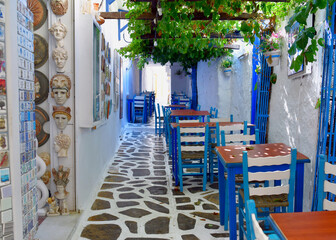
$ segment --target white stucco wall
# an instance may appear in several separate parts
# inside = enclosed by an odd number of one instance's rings
[[[218,117],[228,117],[233,114],[234,121],[243,121],[245,120],[250,121],[251,109],[251,98],[252,66],[252,45],[247,45],[239,40],[236,44],[240,45],[240,50],[235,50],[233,53],[233,63],[231,76],[226,76],[223,70],[220,66],[222,59],[220,58],[210,62],[199,62],[197,68],[198,103],[200,104],[202,110],[210,110],[210,107],[214,107],[218,108]],[[241,57],[243,54],[249,52],[248,56]]]
[[[92,90],[92,78],[93,74],[92,59],[92,42],[82,40],[92,38],[92,35],[88,35],[88,27],[92,26],[91,15],[83,15],[80,11],[80,1],[75,1],[75,16],[75,84],[76,97],[75,101],[76,107],[76,136],[76,189],[77,209],[91,208],[86,204],[89,204],[98,189],[104,175],[104,171],[113,158],[115,152],[118,148],[123,128],[127,121],[127,115],[126,103],[127,95],[132,96],[139,91],[139,71],[136,66],[136,63],[132,63],[127,60],[123,59],[123,110],[124,116],[122,120],[119,119],[119,110],[113,111],[110,117],[106,122],[95,129],[89,128],[82,128],[80,123],[83,113],[88,106],[83,104]],[[110,44],[112,54],[115,49],[120,48],[124,42],[119,42],[117,32],[117,20],[107,20],[101,27],[106,39]],[[111,11],[118,11],[112,7]]]
[[[315,109],[316,102],[320,96],[322,78],[323,52],[321,47],[317,57],[318,61],[312,64],[312,73],[306,76],[293,79],[289,79],[287,75],[287,40],[286,38],[282,50],[281,62],[279,66],[274,67],[274,71],[278,76],[276,84],[272,86],[272,90],[270,104],[268,138],[268,142],[282,142],[287,144],[309,157],[312,163],[305,166],[304,197],[304,211],[310,211],[313,189],[313,177],[314,177],[317,143],[319,109]],[[325,14],[319,11],[316,15],[315,26],[322,27],[321,22],[325,20]],[[286,25],[282,24],[283,28]]]
[[[304,203],[304,211],[309,211],[311,205],[313,189],[313,177],[315,169],[315,161],[317,141],[319,109],[315,109],[316,102],[320,96],[323,59],[323,52],[321,48],[318,54],[318,61],[312,64],[312,73],[306,76],[293,79],[289,79],[287,75],[287,39],[285,39],[282,50],[281,62],[279,66],[274,67],[274,71],[279,76],[276,84],[272,85],[271,97],[269,107],[268,143],[282,142],[292,147],[296,147],[298,151],[309,157],[312,163],[305,166]],[[234,121],[251,120],[251,103],[252,77],[252,46],[244,43],[239,43],[242,48],[238,51],[234,51],[234,56],[233,71],[230,77],[225,76],[220,66],[220,59],[210,62],[202,62],[198,63],[197,81],[198,87],[198,101],[204,110],[209,110],[211,106],[219,108],[219,117],[226,117],[233,113]],[[322,12],[317,12],[316,17],[315,26],[321,27],[326,15]],[[248,56],[238,59],[245,52],[249,52]],[[285,21],[282,25],[282,32],[285,26]]]
[[[187,96],[191,98],[191,76],[186,74],[183,70],[183,67],[178,63],[174,63],[171,67],[171,93],[178,92],[176,93],[182,92],[186,93]],[[181,72],[181,74],[178,73]]]
[[[216,61],[211,62],[209,66],[207,62],[199,62],[197,68],[197,81],[198,99],[198,103],[201,107],[201,110],[205,110],[209,111],[211,107],[219,107],[218,104],[220,103],[218,91],[221,82],[219,78],[218,65],[220,61],[216,59]]]

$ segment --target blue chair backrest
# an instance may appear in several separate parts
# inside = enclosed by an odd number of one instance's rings
[[[336,192],[336,184],[334,180],[336,176],[336,165],[334,165],[326,161],[326,156],[321,154],[319,157],[320,163],[319,161],[318,192],[318,203],[317,210],[320,211],[326,210],[331,211],[335,211],[336,209],[336,204],[335,200]]]
[[[250,200],[250,195],[252,196],[256,195],[260,196],[261,195],[266,197],[271,195],[288,194],[288,212],[293,212],[294,206],[293,202],[294,198],[295,177],[296,173],[297,150],[292,148],[291,153],[283,156],[267,157],[248,157],[248,152],[243,150],[243,177],[244,197],[245,201]],[[263,186],[259,185],[258,187],[252,184],[250,185],[251,182],[259,181],[279,181],[280,180],[282,185],[274,186],[271,184],[266,184]],[[267,167],[266,169],[260,167]],[[271,166],[273,168],[268,168]]]
[[[146,101],[145,100],[146,96],[144,95],[142,96],[134,96],[133,100],[133,104],[135,108],[142,108],[146,105]]]
[[[157,111],[158,111],[157,115],[160,119],[161,116],[160,111],[160,106],[158,102],[157,105]],[[156,112],[156,107],[155,110]],[[155,105],[154,104],[154,106],[155,106]]]

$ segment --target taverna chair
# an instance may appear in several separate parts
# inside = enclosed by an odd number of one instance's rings
[[[245,143],[252,141],[259,143],[259,137],[256,137],[256,135],[247,135],[247,123],[245,120],[244,124],[236,124],[224,126],[220,126],[218,121],[216,124],[216,131],[211,133],[211,144],[212,150],[210,154],[209,165],[209,169],[210,181],[212,184],[214,177],[217,173],[218,167],[218,161],[216,158],[216,153],[214,149],[217,146],[225,146],[229,144],[242,145]]]
[[[218,116],[218,109],[216,108],[211,107],[210,110],[210,118],[217,118]]]
[[[248,221],[245,207],[247,201],[251,199],[255,201],[256,208],[258,209],[257,215],[258,213],[257,219],[266,219],[269,213],[277,211],[281,209],[284,212],[293,212],[294,204],[294,193],[296,169],[297,153],[297,149],[292,149],[291,153],[283,156],[259,157],[248,157],[247,151],[243,151],[243,187],[239,192],[239,235],[242,240],[244,235],[250,240],[244,227],[244,220],[246,220],[246,229],[251,229],[251,222]],[[263,184],[256,185],[256,181]]]
[[[262,229],[259,224],[256,216],[257,216],[256,208],[254,200],[251,200],[251,199],[246,201],[246,210],[247,220],[245,221],[249,221],[250,224],[247,225],[251,226],[247,230],[247,239],[256,240],[280,240],[280,238],[275,234],[266,235]]]
[[[191,100],[188,98],[179,98],[178,100],[178,104],[185,105],[186,105],[186,109],[190,108],[191,104]]]
[[[230,117],[226,118],[217,118],[219,117],[214,118],[210,118],[210,116],[207,116],[207,121],[210,122],[233,122],[233,116],[231,113]]]
[[[331,211],[335,211],[336,209],[336,204],[335,200],[336,192],[336,185],[335,181],[336,173],[336,165],[334,165],[326,161],[326,156],[324,155],[320,155],[319,157],[320,163],[319,167],[318,186],[318,203],[317,210],[320,211],[326,210]]]
[[[260,144],[259,137],[259,130],[255,128],[255,134],[249,135],[247,129],[247,120],[243,123],[225,126],[219,126],[219,123],[216,124],[217,140],[218,146],[237,145],[244,145],[252,143],[256,144]],[[225,197],[224,216],[224,229],[227,230],[228,226],[229,209],[228,198],[229,198],[227,188],[228,190],[228,182],[226,181],[227,177],[225,171],[225,177],[224,175],[225,183],[226,187],[224,193]],[[214,178],[218,173],[218,159],[213,157],[215,155],[211,154],[209,162],[210,162],[209,166],[210,170],[210,181],[212,182]],[[244,175],[240,174],[236,176],[235,181],[237,185],[241,187],[243,183],[243,176]]]
[[[163,133],[164,118],[165,117],[161,116],[160,111],[160,106],[158,102],[157,104],[157,108],[154,107],[155,119],[155,134],[156,136],[158,132],[160,137],[162,132]]]
[[[144,95],[140,96],[134,96],[133,101],[132,115],[133,117],[133,123],[136,122],[136,118],[139,117],[143,118],[142,119],[142,123],[146,123],[147,121],[147,107],[146,96]]]
[[[177,173],[178,179],[180,186],[180,191],[183,192],[183,176],[202,176],[203,191],[207,190],[206,189],[207,177],[207,164],[208,152],[209,128],[207,123],[205,127],[182,127],[178,126],[177,129],[178,158],[177,169]]]

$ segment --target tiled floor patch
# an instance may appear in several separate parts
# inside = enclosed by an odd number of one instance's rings
[[[123,137],[123,140],[113,162],[107,171],[105,179],[98,194],[89,211],[89,217],[80,226],[84,226],[81,232],[81,239],[93,239],[102,240],[106,239],[149,240],[161,240],[165,239],[190,240],[228,239],[229,235],[219,223],[218,196],[218,183],[207,184],[207,191],[202,191],[201,180],[194,177],[186,178],[183,194],[175,187],[171,178],[171,167],[166,150],[164,138],[153,135],[152,124],[141,125],[136,128],[131,124],[132,129],[128,129]]]

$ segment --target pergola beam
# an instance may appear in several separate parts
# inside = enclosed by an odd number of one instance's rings
[[[256,14],[252,14],[244,13],[238,16],[230,16],[229,14],[225,13],[220,13],[219,12],[220,16],[219,20],[246,20],[257,17],[256,16]],[[130,19],[130,17],[126,17],[127,12],[101,12],[99,15],[105,19]],[[192,20],[212,20],[212,15],[208,16],[209,17],[205,16],[203,12],[196,12],[196,10],[193,14]],[[152,20],[156,18],[156,14],[150,13],[143,13],[136,19],[139,20]],[[159,16],[158,19],[162,19],[162,16]]]

